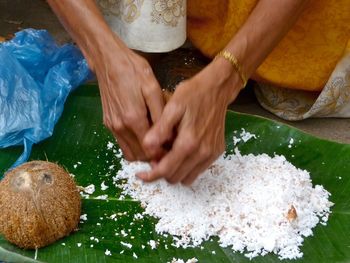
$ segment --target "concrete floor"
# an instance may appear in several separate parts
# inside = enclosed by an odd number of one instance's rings
[[[71,40],[67,33],[64,30],[44,0],[0,0],[0,36],[5,37],[10,36],[17,31],[21,29],[30,27],[40,29],[47,29],[50,33],[54,35],[58,42],[63,43]],[[350,143],[350,119],[312,119],[296,122],[287,122],[282,120],[266,111],[259,105],[251,89],[246,89],[231,107],[235,111],[258,115],[277,120],[287,123],[300,129],[319,137],[344,143]]]

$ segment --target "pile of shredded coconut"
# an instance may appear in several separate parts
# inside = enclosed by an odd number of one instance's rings
[[[172,234],[176,247],[196,247],[213,236],[217,236],[222,247],[230,247],[235,251],[240,252],[251,258],[271,252],[277,254],[280,259],[293,259],[302,257],[301,246],[305,237],[312,235],[312,230],[318,223],[326,224],[332,204],[328,199],[330,195],[321,185],[313,186],[308,172],[297,168],[287,161],[284,156],[278,156],[270,157],[265,154],[255,156],[251,154],[244,156],[236,149],[233,154],[221,156],[212,166],[199,177],[191,187],[185,187],[181,185],[171,185],[162,180],[150,184],[146,184],[136,178],[135,173],[151,169],[146,163],[131,163],[121,160],[122,167],[113,179],[116,186],[123,188],[123,194],[140,201],[145,208],[144,213],[157,218],[156,231],[161,234]]]

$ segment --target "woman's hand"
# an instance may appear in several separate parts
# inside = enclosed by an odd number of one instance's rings
[[[171,183],[182,183],[189,186],[197,177],[203,171],[225,151],[225,140],[224,136],[226,111],[228,104],[234,100],[239,92],[242,85],[240,78],[228,61],[219,57],[193,78],[180,84],[176,89],[174,94],[166,105],[159,121],[155,123],[144,139],[144,147],[151,157],[158,156],[164,145],[175,136],[171,149],[157,163],[153,163],[151,171],[138,174],[138,177],[147,182],[151,182],[160,178],[164,178]]]
[[[104,123],[112,132],[117,139],[119,145],[123,151],[125,158],[130,161],[139,160],[149,160],[142,147],[142,142],[152,123],[158,121],[163,110],[164,104],[161,89],[154,75],[150,66],[146,60],[126,47],[117,47],[106,50],[105,55],[100,56],[93,61],[94,69],[98,79],[100,89],[103,111],[103,119]]]
[[[131,160],[149,160],[141,146],[144,136],[150,127],[150,123],[157,121],[160,117],[164,104],[160,88],[147,61],[126,47],[124,43],[115,35],[104,20],[94,0],[48,0],[48,2],[72,37],[78,44],[88,62],[91,69],[96,73],[99,84],[103,108],[103,114],[104,124],[112,131],[124,153],[126,159]]]
[[[158,163],[154,163],[151,172],[138,174],[140,178],[146,181],[152,181],[162,177],[173,183],[181,182],[185,184],[191,184],[199,174],[211,164],[224,150],[224,123],[226,108],[229,103],[236,98],[242,84],[238,75],[230,63],[221,57],[213,62],[195,77],[185,82],[178,87],[173,96],[165,107],[159,122],[151,129],[144,139],[144,147],[150,156],[154,156],[160,152],[163,144],[173,138],[175,133],[175,139],[170,150]],[[281,2],[277,0],[260,0],[246,21],[228,44],[225,49],[234,55],[241,64],[242,71],[246,77],[250,77],[296,21],[307,5],[308,0],[290,0]]]

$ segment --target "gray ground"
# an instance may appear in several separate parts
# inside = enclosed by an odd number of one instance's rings
[[[71,40],[68,35],[64,30],[57,19],[51,11],[44,0],[0,0],[0,36],[5,37],[21,29],[30,27],[40,29],[46,29],[51,32],[59,42],[63,43]],[[314,135],[324,138],[345,143],[350,143],[350,119],[310,119],[304,121],[294,122],[285,122],[287,123]],[[274,116],[259,106],[252,91],[251,90],[247,90],[241,94],[237,100],[231,107],[235,111],[258,115],[278,120],[284,122],[284,121]]]

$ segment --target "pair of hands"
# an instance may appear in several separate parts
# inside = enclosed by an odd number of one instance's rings
[[[170,100],[165,104],[160,87],[147,61],[126,47],[123,52],[118,52],[118,58],[108,56],[95,70],[99,83],[102,102],[104,124],[111,130],[122,150],[126,159],[130,161],[142,160],[151,162],[152,168],[151,172],[144,172],[137,175],[142,180],[149,182],[162,178],[166,179],[170,183],[182,183],[189,186],[225,149],[224,131],[226,110],[227,106],[238,95],[240,83],[229,63],[223,59],[215,60],[194,77],[179,84]],[[164,145],[172,145],[168,149]]]

